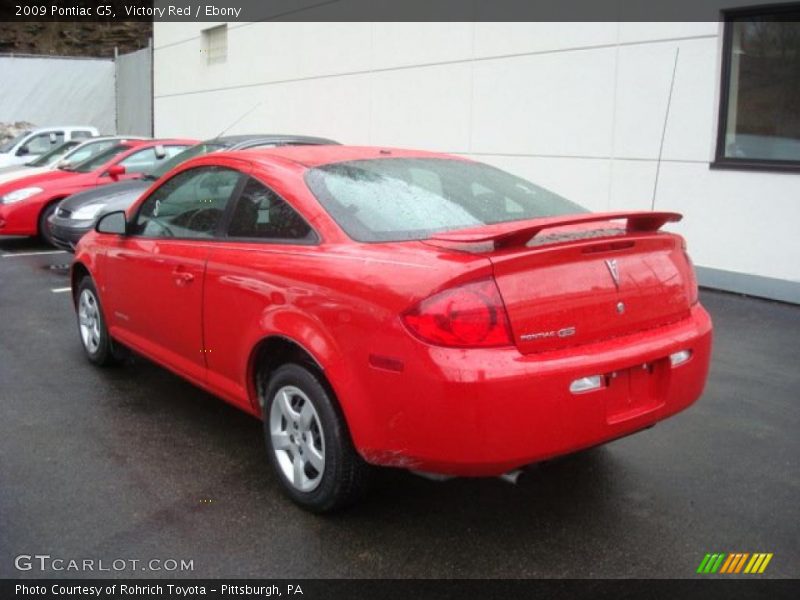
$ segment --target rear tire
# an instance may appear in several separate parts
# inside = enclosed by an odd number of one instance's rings
[[[86,355],[89,361],[98,366],[110,366],[118,363],[119,355],[108,332],[96,288],[91,277],[87,275],[78,284],[76,296],[76,312],[80,337]]]
[[[58,205],[57,201],[50,204],[43,209],[40,215],[38,225],[38,231],[40,239],[52,246],[57,247],[53,240],[48,219],[54,214]]]
[[[359,455],[353,445],[345,422],[328,389],[313,371],[297,364],[286,364],[274,371],[263,395],[263,421],[269,459],[276,472],[285,493],[296,503],[305,509],[317,513],[329,512],[350,505],[362,496],[366,489],[371,468]]]

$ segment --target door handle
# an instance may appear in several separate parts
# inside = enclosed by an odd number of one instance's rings
[[[194,276],[191,272],[186,272],[183,268],[179,266],[172,271],[172,275],[177,285],[182,286],[188,285],[194,281]]]

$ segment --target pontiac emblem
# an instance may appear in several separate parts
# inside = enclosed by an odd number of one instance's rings
[[[619,274],[616,259],[608,259],[604,261],[615,284],[618,291],[619,289]]]

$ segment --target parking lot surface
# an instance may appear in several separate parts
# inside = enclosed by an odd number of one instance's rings
[[[774,552],[765,577],[799,577],[800,566],[800,307],[707,291],[700,296],[715,322],[715,350],[706,393],[693,408],[649,430],[597,449],[529,468],[515,485],[496,479],[433,482],[396,469],[379,472],[370,495],[357,507],[326,517],[308,515],[285,499],[267,463],[260,423],[142,358],[110,371],[93,368],[83,356],[68,290],[67,264],[72,257],[23,239],[0,242],[0,576],[105,576],[110,573],[21,573],[14,568],[15,555],[44,553],[67,559],[192,559],[193,572],[120,572],[122,576],[249,577],[692,577],[707,552]]]

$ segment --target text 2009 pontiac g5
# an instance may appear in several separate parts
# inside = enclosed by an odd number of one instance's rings
[[[163,177],[125,213],[108,213],[78,246],[72,279],[80,336],[89,359],[98,365],[113,361],[121,346],[133,349],[263,420],[268,454],[290,498],[309,509],[323,512],[351,502],[363,490],[371,464],[466,476],[494,475],[636,432],[688,407],[702,394],[710,358],[712,322],[698,302],[696,279],[681,237],[660,228],[680,215],[661,212],[591,213],[549,191],[490,166],[447,155],[402,150],[321,145],[217,154],[190,160]]]

